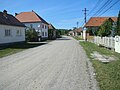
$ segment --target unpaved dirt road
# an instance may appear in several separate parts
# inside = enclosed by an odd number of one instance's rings
[[[90,77],[90,73],[93,72],[92,69],[88,69],[89,67],[91,68],[91,66],[86,66],[90,64],[89,63],[88,59],[86,56],[84,51],[77,41],[73,39],[70,37],[64,37],[60,39],[53,41],[49,43],[35,48],[29,49],[13,55],[2,58],[0,58],[0,90],[96,90],[96,82],[95,84],[91,75]]]

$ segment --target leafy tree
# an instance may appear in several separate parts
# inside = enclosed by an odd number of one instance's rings
[[[119,12],[117,20],[117,22],[116,33],[115,31],[116,35],[120,35],[120,10]]]
[[[89,35],[95,35],[93,31],[92,33],[92,28],[87,28],[87,33],[89,33]]]
[[[98,36],[101,36],[102,37],[106,35],[105,32],[105,28],[102,24],[102,26],[100,26],[100,28],[98,32]]]
[[[38,37],[38,32],[34,31],[36,30],[32,28],[28,28],[30,29],[26,30],[26,37],[27,41],[37,41]]]
[[[103,36],[110,36],[111,35],[112,27],[112,22],[110,20],[106,20],[104,24],[100,26],[100,28],[98,32],[98,35],[102,37]]]

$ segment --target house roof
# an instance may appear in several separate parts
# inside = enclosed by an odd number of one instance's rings
[[[69,31],[69,33],[74,33],[74,31]]]
[[[51,29],[55,29],[55,27],[51,24],[49,24],[48,28]]]
[[[86,23],[84,27],[95,26],[101,26],[106,20],[110,18],[115,22],[117,22],[117,17],[91,17],[89,21]]]
[[[79,32],[83,31],[83,28],[81,27],[77,29],[77,32]]]
[[[0,12],[0,24],[6,25],[15,26],[25,27],[25,25],[18,20],[12,15],[11,14],[7,14],[7,10],[6,13],[6,15],[4,15],[4,12]]]
[[[79,28],[72,31],[80,33],[83,29],[82,27]]]
[[[36,12],[32,11],[30,12],[22,12],[16,15],[15,17],[20,21],[24,23],[29,23],[34,22],[34,23],[38,22],[42,22],[43,23],[48,24],[44,19],[39,16]]]

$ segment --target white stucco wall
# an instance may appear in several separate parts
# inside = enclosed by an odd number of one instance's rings
[[[87,37],[86,36],[86,30],[83,30],[83,38],[85,41]]]
[[[17,42],[25,41],[25,28],[23,27],[12,26],[4,25],[0,25],[0,44],[8,43]],[[11,36],[5,36],[5,30],[11,30]],[[20,30],[21,31],[21,35],[17,35],[17,30]]]
[[[24,26],[31,27],[32,24],[32,28],[36,29],[35,30],[40,32],[40,36],[43,38],[48,38],[48,26],[47,24],[43,24],[47,26],[47,28],[42,28],[42,24],[44,23],[23,23],[26,25]],[[43,37],[42,32],[44,32],[44,36]],[[47,35],[45,35],[45,31],[47,34]]]

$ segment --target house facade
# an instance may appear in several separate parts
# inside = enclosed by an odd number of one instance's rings
[[[53,40],[51,39],[56,39],[56,31],[55,27],[51,24],[49,24],[48,29],[49,27],[48,32],[48,39]]]
[[[100,26],[103,24],[105,24],[103,23],[107,20],[109,20],[113,22],[117,22],[117,17],[91,17],[87,23],[86,23],[84,27],[88,30],[90,35],[96,35],[96,31],[98,31]]]
[[[17,42],[21,42],[25,41],[25,25],[15,18],[13,15],[7,14],[7,11],[5,10],[2,12],[0,12],[0,45],[3,44],[7,44]]]
[[[39,34],[38,35],[38,39],[39,41],[48,39],[48,26],[49,24],[35,12],[33,11],[29,12],[22,12],[18,14],[17,13],[15,17],[21,22],[24,23],[27,28],[32,28],[36,30]]]

